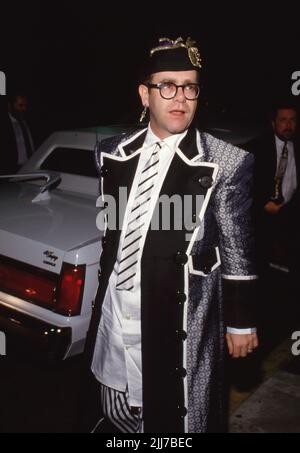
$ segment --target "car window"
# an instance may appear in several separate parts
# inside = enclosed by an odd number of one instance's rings
[[[45,160],[41,166],[41,170],[57,171],[58,172],[71,174],[97,178],[97,172],[95,164],[94,155],[93,150],[87,150],[75,148],[60,147],[56,147],[51,153]]]

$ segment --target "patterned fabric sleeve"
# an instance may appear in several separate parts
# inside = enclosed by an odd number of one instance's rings
[[[218,225],[222,262],[222,272],[225,277],[236,277],[251,276],[255,275],[253,249],[254,251],[254,242],[253,229],[251,217],[252,199],[252,180],[253,156],[249,153],[245,158],[245,153],[233,147],[232,151],[228,157],[226,167],[220,164],[220,177],[214,199],[215,201],[215,214]],[[240,157],[239,152],[243,153]]]
[[[256,326],[255,304],[257,297],[257,276],[255,272],[254,237],[251,215],[252,200],[253,166],[253,156],[235,147],[228,146],[222,156],[220,163],[220,173],[215,192],[215,215],[218,227],[222,268],[224,302],[225,312],[225,321],[227,325],[236,328],[249,328]]]

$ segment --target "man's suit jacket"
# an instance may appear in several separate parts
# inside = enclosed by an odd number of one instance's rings
[[[2,118],[1,124],[0,139],[0,174],[12,173],[16,171],[18,166],[18,156],[16,139],[15,134],[12,123],[8,115],[7,115]]]
[[[265,211],[264,207],[271,199],[274,192],[275,178],[277,167],[277,152],[274,132],[270,131],[268,134],[256,141],[249,144],[246,148],[253,153],[255,157],[254,174],[254,201],[253,205],[254,209],[254,218],[256,242],[256,253],[257,261],[262,271],[270,260],[279,259],[286,263],[294,258],[286,256],[287,251],[295,249],[299,246],[299,229],[298,216],[297,212],[300,206],[300,192],[299,188],[300,176],[300,151],[298,138],[294,142],[294,150],[296,166],[298,187],[291,200],[284,205],[277,214],[270,214]]]
[[[271,132],[255,142],[251,143],[248,147],[249,151],[253,152],[255,157],[254,176],[254,196],[256,212],[259,215],[268,201],[270,201],[274,191],[274,180],[277,168],[277,154],[275,136],[273,132]],[[292,212],[297,204],[299,204],[300,198],[299,183],[300,179],[300,164],[299,141],[297,138],[294,142],[294,150],[296,165],[298,186],[296,192],[291,200],[287,203],[283,209],[283,212],[288,213]]]
[[[0,127],[0,174],[5,175],[3,174],[15,173],[19,169],[18,162],[18,152],[16,138],[15,133],[12,122],[7,113],[0,121],[1,126]]]

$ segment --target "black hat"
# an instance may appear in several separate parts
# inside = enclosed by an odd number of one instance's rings
[[[178,71],[195,70],[199,71],[201,67],[201,58],[197,47],[195,47],[196,42],[188,38],[185,43],[182,38],[180,37],[175,40],[172,40],[168,38],[159,38],[159,46],[155,47],[151,49],[147,67],[147,71],[148,75],[159,72],[168,71]]]

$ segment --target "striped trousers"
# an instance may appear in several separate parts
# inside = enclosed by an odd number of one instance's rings
[[[101,399],[102,411],[104,416],[97,424],[91,433],[101,432],[101,425],[104,425],[108,421],[114,425],[121,433],[143,433],[142,408],[131,408],[128,402],[129,396],[127,388],[125,392],[121,392],[101,384]]]

